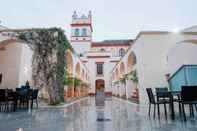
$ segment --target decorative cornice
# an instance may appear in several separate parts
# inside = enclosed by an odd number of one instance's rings
[[[124,47],[122,46],[127,47],[131,46],[132,45],[128,45],[124,44],[126,45],[120,44],[112,44],[114,45],[110,44],[104,44],[106,45],[102,44],[104,45],[100,44],[101,45],[97,44],[93,44],[92,42],[91,47],[112,47],[116,46],[117,48],[117,46]]]
[[[73,37],[93,37],[91,36],[70,36]]]
[[[71,40],[70,42],[91,42],[91,40]],[[76,43],[79,44],[79,43]],[[73,43],[72,43],[73,44]],[[75,43],[74,44],[75,44]]]
[[[115,63],[119,62],[119,60],[113,60],[109,62],[114,62]]]
[[[87,58],[109,58],[111,56],[87,56]]]
[[[77,27],[86,26],[90,26],[92,33],[93,31],[92,24],[90,23],[75,23],[71,24],[71,27]]]

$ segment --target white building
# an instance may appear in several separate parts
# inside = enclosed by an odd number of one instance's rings
[[[80,57],[80,58],[86,66],[90,71],[91,83],[91,89],[89,93],[91,94],[95,94],[96,93],[96,89],[102,89],[106,92],[104,93],[111,95],[112,93],[111,82],[110,77],[110,73],[113,68],[121,58],[123,56],[124,56],[130,46],[132,45],[133,41],[131,40],[107,40],[100,42],[93,42],[92,39],[92,34],[93,30],[92,23],[92,16],[90,11],[87,17],[83,14],[84,15],[79,16],[75,11],[72,17],[71,30],[71,41],[70,39],[71,44],[76,52]]]
[[[136,69],[138,73],[139,81],[138,87],[139,91],[139,95],[140,103],[146,103],[148,98],[146,92],[146,88],[165,87],[170,87],[167,80],[166,75],[170,75],[170,78],[181,66],[186,65],[197,65],[197,59],[196,61],[197,51],[197,47],[196,43],[197,37],[197,32],[196,27],[191,27],[193,28],[186,29],[176,33],[172,32],[156,31],[143,31],[138,34],[133,45],[112,71],[112,81],[116,81],[116,77],[113,77],[113,74],[118,75],[121,73],[116,71],[120,69],[120,64],[128,65],[127,68],[128,69],[132,67],[131,71],[132,70]],[[127,85],[126,87],[128,92],[127,93],[128,98],[130,98],[132,93],[131,88],[134,88],[131,81],[127,81]],[[132,61],[130,55],[134,56],[133,53],[136,58],[135,63],[129,64],[129,61]],[[118,93],[116,89],[114,93]],[[115,89],[117,88],[115,85]]]
[[[101,42],[96,42],[92,41],[92,34],[93,30],[92,23],[92,16],[90,11],[86,17],[85,15],[79,16],[75,11],[72,17],[70,42],[75,51],[73,52],[69,50],[66,54],[67,65],[69,74],[82,80],[90,84],[89,94],[94,95],[97,90],[102,90],[109,95],[114,95],[123,96],[128,99],[132,97],[133,93],[136,88],[136,86],[131,80],[127,80],[126,85],[119,83],[118,85],[113,83],[121,79],[125,73],[126,74],[134,70],[137,70],[139,82],[137,86],[139,92],[139,99],[140,103],[146,103],[147,101],[146,88],[151,88],[169,86],[166,76],[170,74],[170,78],[182,65],[197,65],[197,26],[186,29],[176,33],[163,31],[141,31],[134,40],[130,39],[126,40],[105,40]],[[32,51],[24,44],[20,41],[14,40],[4,33],[9,33],[0,28],[0,88],[15,88],[23,84],[28,80],[31,82],[31,61]],[[71,91],[75,90],[73,87]]]
[[[6,88],[10,89],[14,89],[23,85],[28,81],[29,81],[30,85],[33,86],[32,75],[32,56],[34,52],[33,51],[28,45],[28,44],[13,37],[13,33],[16,31],[20,31],[20,29],[18,30],[14,30],[5,28],[1,28],[3,29],[0,29],[0,89],[6,89]],[[74,76],[72,77],[77,77],[83,81],[84,82],[88,84],[90,83],[89,80],[90,80],[89,71],[85,65],[78,56],[78,55],[70,50],[69,49],[66,53],[66,58],[69,62],[69,64],[67,65],[69,69],[67,70]],[[40,92],[40,96],[42,96],[46,98],[49,96],[45,93],[48,91],[44,90],[47,88],[42,88]],[[25,29],[21,30],[24,31]]]

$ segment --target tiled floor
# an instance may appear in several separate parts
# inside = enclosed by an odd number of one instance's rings
[[[18,128],[22,128],[25,131],[197,131],[197,117],[193,119],[194,118],[189,118],[188,122],[184,122],[179,118],[178,113],[176,115],[177,117],[175,121],[171,121],[168,117],[167,121],[163,116],[160,120],[158,118],[148,117],[146,107],[140,107],[134,104],[130,104],[126,102],[114,98],[110,100],[105,100],[105,106],[101,107],[95,107],[95,98],[88,98],[67,107],[63,108],[44,108],[36,109],[32,111],[20,111],[12,113],[6,114],[8,113],[0,113],[0,131],[14,131]]]

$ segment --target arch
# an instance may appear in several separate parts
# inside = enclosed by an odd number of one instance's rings
[[[184,40],[177,43],[176,44],[186,43],[197,44],[197,40],[193,39],[188,39],[190,40]]]
[[[120,69],[120,76],[122,77],[125,73],[125,66],[123,62],[121,62],[120,67],[119,71]]]
[[[101,52],[105,52],[105,49],[103,48],[100,49]]]
[[[11,39],[13,38],[9,39],[8,39],[0,41],[0,50],[5,50],[7,45],[17,43],[18,42],[24,44],[24,41],[16,39]],[[30,47],[30,49],[31,49],[31,48]]]
[[[77,77],[80,78],[80,69],[81,71],[80,67],[80,63],[77,63],[75,70],[76,74]]]
[[[127,71],[130,72],[131,72],[131,71],[133,67],[136,63],[137,59],[136,61],[136,56],[134,52],[133,51],[129,54],[128,58],[127,67]]]
[[[126,54],[126,53],[125,49],[121,48],[119,51],[119,56],[122,57]]]
[[[115,74],[114,76],[115,73],[113,71],[112,76],[112,82],[115,78]]]
[[[71,75],[73,74],[73,62],[72,53],[69,49],[66,53],[66,62],[67,70],[70,76]]]
[[[82,77],[81,75],[83,81],[84,79],[85,81],[85,72],[83,68],[82,70]]]
[[[104,92],[105,88],[105,81],[102,79],[98,79],[95,81],[95,85],[96,93],[99,91],[102,92]]]
[[[88,80],[88,74],[86,72],[86,80]]]
[[[115,79],[118,80],[119,78],[119,73],[118,68],[116,68],[115,73]]]
[[[77,27],[74,32],[74,33],[75,36],[79,36],[80,34],[79,29]]]

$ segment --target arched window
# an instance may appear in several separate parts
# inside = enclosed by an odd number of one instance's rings
[[[105,52],[105,49],[103,48],[100,49],[101,52]]]
[[[119,56],[123,57],[125,54],[126,52],[122,47],[119,51]]]
[[[79,29],[75,29],[75,33],[74,31],[75,36],[79,36]]]
[[[84,28],[82,30],[82,36],[87,36],[87,30],[88,29]]]

